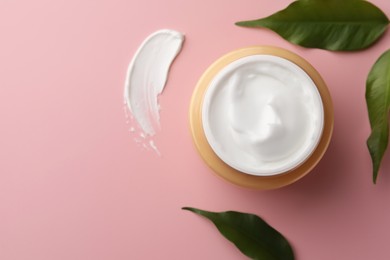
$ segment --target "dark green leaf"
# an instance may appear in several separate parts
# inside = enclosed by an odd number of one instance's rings
[[[256,215],[232,211],[223,212],[219,213],[206,211],[194,208],[186,207],[182,209],[191,211],[212,221],[220,232],[224,236],[233,243],[234,243],[241,252],[252,259],[265,260],[294,260],[294,254],[292,249],[287,240],[277,231]]]
[[[382,159],[387,147],[388,143],[389,128],[388,123],[388,118],[390,106],[390,50],[388,50],[376,61],[369,74],[366,84],[366,99],[367,105],[371,128],[371,134],[366,142],[372,159],[373,169],[373,180],[376,184],[377,177]]]
[[[387,28],[389,21],[386,15],[376,6],[366,1],[360,0],[300,0],[292,3],[287,8],[276,13],[268,17],[256,20],[239,22],[236,25],[248,27],[264,27],[274,31],[287,40],[293,43],[305,47],[327,49],[327,50],[348,51],[363,49],[368,47],[377,41],[383,34]]]

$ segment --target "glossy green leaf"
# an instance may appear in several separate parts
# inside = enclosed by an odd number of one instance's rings
[[[388,145],[389,125],[388,119],[390,107],[390,50],[388,50],[378,59],[372,68],[367,79],[366,86],[366,99],[367,105],[371,128],[371,134],[366,142],[372,159],[373,169],[373,180],[375,184],[376,182],[381,162]]]
[[[230,241],[235,244],[238,249],[244,254],[252,259],[265,260],[294,260],[294,254],[292,249],[288,242],[280,233],[270,226],[263,220],[259,217],[255,215],[233,211],[221,212],[219,213],[206,211],[194,208],[185,207],[182,209],[191,211],[208,219],[213,222],[222,235],[226,237]]]
[[[285,9],[265,18],[249,21],[237,22],[236,25],[247,27],[263,27],[273,30],[285,39],[293,43],[304,47],[324,49],[338,51],[348,51],[364,49],[376,42],[383,34],[386,30],[389,23],[387,16],[376,6],[366,1],[360,0],[300,0],[292,3]]]

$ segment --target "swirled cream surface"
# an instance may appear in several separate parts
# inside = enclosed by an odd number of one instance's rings
[[[306,72],[290,61],[280,57],[269,55],[252,55],[237,60],[227,65],[214,77],[205,93],[202,108],[202,121],[205,134],[208,142],[219,158],[232,167],[244,173],[262,176],[267,176],[284,173],[297,167],[301,164],[313,153],[321,137],[324,123],[324,115],[321,97],[315,84]]]

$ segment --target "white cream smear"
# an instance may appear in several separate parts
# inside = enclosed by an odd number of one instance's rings
[[[276,56],[266,55],[253,55],[236,60],[225,67],[214,77],[207,90],[202,104],[202,121],[205,134],[210,145],[217,155],[226,163],[232,167],[244,173],[261,176],[268,176],[283,173],[298,167],[311,155],[317,146],[322,135],[324,120],[323,106],[321,97],[315,84],[309,76],[298,66],[290,61]]]
[[[160,129],[160,107],[158,101],[158,97],[164,89],[167,80],[170,67],[173,61],[180,51],[184,40],[184,35],[179,32],[171,30],[159,30],[146,38],[137,51],[129,65],[126,76],[124,97],[126,105],[131,113],[132,122],[137,124],[131,126],[129,131],[137,135],[136,142],[141,144],[144,148],[153,150],[160,154],[154,142],[153,137],[156,133],[157,129]],[[127,113],[125,117],[129,117]]]

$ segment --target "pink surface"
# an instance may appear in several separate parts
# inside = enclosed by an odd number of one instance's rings
[[[237,249],[221,237],[211,223],[179,208],[183,206],[193,206],[213,211],[236,210],[258,214],[284,234],[291,242],[299,260],[321,260],[336,259],[351,260],[370,259],[383,260],[390,259],[389,241],[390,237],[390,155],[386,156],[377,185],[372,184],[370,159],[365,143],[370,131],[364,98],[366,77],[372,64],[390,45],[390,33],[372,48],[360,53],[337,53],[305,49],[289,44],[270,31],[240,28],[233,25],[235,21],[266,16],[286,6],[290,1],[245,0],[221,1],[146,0],[142,1],[114,0],[56,0],[2,0],[0,4],[0,120],[0,260],[71,260],[188,259],[245,259]],[[328,151],[314,171],[295,184],[273,191],[253,191],[234,186],[215,176],[199,157],[192,142],[188,124],[189,101],[198,78],[213,61],[231,50],[257,44],[275,45],[296,52],[317,68],[327,83],[334,100],[335,114],[334,135]],[[127,65],[142,40],[151,33],[162,28],[174,29],[186,33],[186,41],[182,52],[174,63],[166,89],[160,99],[162,129],[155,139],[163,157],[137,146],[129,132],[123,109],[123,86]],[[388,0],[373,0],[389,17],[390,5]]]

